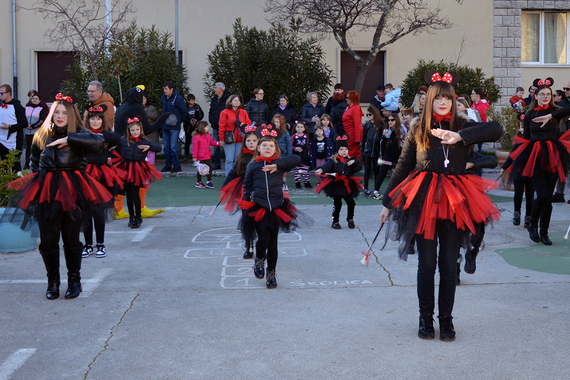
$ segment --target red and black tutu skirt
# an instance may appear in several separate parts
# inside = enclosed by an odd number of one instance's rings
[[[238,200],[242,200],[244,191],[243,187],[244,181],[244,176],[239,176],[231,181],[221,188],[219,193],[220,197],[220,203],[223,207],[224,211],[234,213],[239,209]]]
[[[124,183],[121,177],[125,177],[127,174],[117,167],[106,164],[101,165],[89,164],[85,171],[105,187],[113,196],[117,195],[119,191],[123,189]]]
[[[242,231],[242,235],[245,240],[252,239],[252,230],[256,230],[256,225],[262,230],[272,231],[293,232],[298,226],[297,219],[299,215],[299,211],[289,199],[285,198],[283,205],[276,209],[270,211],[253,202],[241,200],[237,201],[242,212],[242,216],[238,224],[238,230]]]
[[[500,213],[485,191],[497,188],[498,183],[477,176],[469,175],[454,176],[422,171],[413,173],[389,194],[391,201],[390,207],[392,208],[391,218],[393,223],[386,236],[402,242],[399,251],[401,259],[407,259],[407,249],[415,234],[423,235],[427,239],[435,239],[436,220],[449,220],[455,223],[457,229],[465,231],[466,236],[477,233],[476,224],[481,223],[486,224],[490,222],[499,220]]]
[[[363,186],[359,181],[363,178],[355,177],[349,177],[345,175],[325,175],[318,184],[315,189],[318,194],[322,191],[329,197],[351,195],[355,198],[357,198]]]
[[[134,161],[126,160],[117,153],[115,152],[116,157],[111,160],[112,164],[118,169],[118,173],[122,174],[121,179],[123,182],[132,184],[139,187],[148,188],[151,183],[156,179],[158,181],[162,180],[162,175],[153,165],[146,161]]]
[[[113,197],[105,187],[83,170],[67,171],[51,171],[43,170],[36,173],[32,173],[25,177],[26,181],[18,181],[22,186],[15,188],[21,192],[12,204],[24,210],[28,216],[36,219],[41,223],[49,223],[55,231],[61,230],[61,221],[62,213],[66,213],[79,223],[83,220],[84,213],[91,213],[96,206],[112,202]],[[28,218],[25,223],[29,222]]]
[[[518,136],[513,140],[515,144],[521,144],[510,154],[513,162],[508,169],[512,176],[513,181],[523,177],[532,177],[537,171],[557,174],[560,182],[566,182],[566,175],[570,162],[570,129],[556,140],[527,140]]]

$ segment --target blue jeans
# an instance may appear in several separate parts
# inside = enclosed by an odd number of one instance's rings
[[[213,160],[214,166],[218,166],[221,167],[221,148],[219,147],[214,147]],[[213,134],[212,132],[212,137],[214,141],[219,141],[219,134],[218,136],[219,130],[217,129],[213,129],[212,127]]]
[[[180,168],[180,164],[178,156],[178,141],[179,129],[163,129],[163,135],[164,151],[166,162],[166,167],[176,168]]]
[[[239,152],[239,149],[241,145],[241,143],[234,143],[232,144],[225,144],[224,147],[225,154],[226,158],[225,163],[225,168],[226,176],[227,176],[233,167],[235,161]]]

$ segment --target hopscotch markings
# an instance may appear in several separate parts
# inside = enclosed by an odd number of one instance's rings
[[[245,260],[242,258],[242,265],[236,265],[228,266],[228,261],[229,257],[224,257],[222,270],[220,284],[223,289],[261,289],[265,288],[265,283],[261,280],[256,279],[253,273],[253,267],[252,269],[253,260]],[[231,275],[227,275],[228,267]]]
[[[332,286],[341,287],[369,286],[374,284],[370,281],[366,280],[334,280],[330,281],[328,280],[306,281],[298,279],[290,282],[290,286],[299,288],[310,287],[328,287]]]
[[[8,380],[14,372],[18,370],[35,352],[38,348],[23,348],[25,349],[20,349],[15,352],[9,357],[4,362],[0,367],[0,380]]]
[[[225,227],[221,228],[217,228],[203,231],[199,233],[192,238],[192,243],[197,243],[201,244],[206,243],[218,243],[222,242],[227,244],[229,242],[241,242],[242,238],[241,233],[234,228],[236,227]],[[285,242],[302,241],[302,236],[296,232],[285,234],[279,234],[279,242]]]
[[[87,297],[92,294],[93,291],[97,289],[101,282],[112,272],[112,268],[106,268],[97,272],[96,277],[88,279],[82,278],[81,281],[83,291],[82,292],[79,297]],[[0,284],[45,284],[47,280],[43,279],[39,280],[33,279],[20,279],[16,280],[0,280]],[[65,279],[62,279],[62,287],[65,283]]]
[[[150,233],[155,228],[153,227],[145,227],[139,229],[135,232],[131,230],[132,231],[105,231],[106,234],[129,234],[134,235],[131,240],[133,242],[140,242],[144,240]]]
[[[241,247],[233,248],[229,248],[227,247],[222,249],[216,248],[202,248],[190,249],[186,251],[184,258],[192,259],[199,258],[209,258],[228,257],[232,257],[239,258],[242,262],[241,254],[244,249],[243,244]],[[307,251],[302,247],[279,247],[279,257],[292,257],[307,256]],[[236,256],[238,254],[241,256]]]

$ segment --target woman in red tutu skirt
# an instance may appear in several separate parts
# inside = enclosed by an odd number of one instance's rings
[[[512,174],[514,179],[530,178],[537,196],[533,201],[530,225],[528,229],[530,239],[536,242],[541,242],[546,245],[553,245],[548,236],[548,232],[552,211],[552,197],[557,181],[566,182],[566,176],[570,159],[570,130],[561,135],[559,128],[559,120],[566,115],[566,110],[559,108],[554,104],[551,87],[553,83],[552,77],[545,80],[536,79],[533,84],[537,87],[533,100],[524,118],[524,128],[523,137],[516,137],[514,142],[520,144],[511,154],[513,163],[508,169]],[[546,115],[553,116],[545,123],[537,122],[536,119]],[[540,234],[538,229],[540,221]]]
[[[162,174],[152,165],[146,161],[148,151],[160,152],[161,148],[160,144],[151,142],[145,139],[142,124],[137,117],[127,120],[126,136],[122,136],[120,141],[115,150],[116,157],[112,161],[115,166],[123,173],[122,179],[125,184],[125,190],[130,218],[128,226],[132,228],[139,228],[142,223],[141,209],[140,188],[148,188],[153,179],[160,181]]]
[[[86,172],[88,154],[99,154],[104,148],[105,141],[102,135],[92,133],[82,127],[82,122],[76,106],[71,98],[58,93],[46,121],[34,136],[31,149],[31,168],[33,173],[24,187],[18,201],[18,206],[38,220],[41,241],[39,248],[47,271],[48,283],[46,298],[51,300],[59,298],[60,275],[59,270],[59,239],[63,240],[66,263],[68,271],[68,288],[64,298],[76,298],[81,292],[80,274],[82,245],[79,238],[84,213],[90,213],[97,205],[111,201],[112,197],[108,190]]]
[[[406,259],[408,246],[414,237],[417,244],[418,256],[418,292],[420,315],[419,337],[423,339],[433,339],[435,335],[433,324],[433,316],[435,304],[434,279],[437,264],[440,273],[438,305],[439,309],[440,339],[446,341],[455,340],[455,333],[452,318],[457,276],[457,259],[462,241],[470,232],[475,233],[475,224],[498,220],[499,213],[485,192],[494,186],[491,182],[476,176],[465,175],[466,165],[473,144],[497,140],[503,133],[501,125],[495,122],[481,123],[470,123],[457,115],[455,92],[452,84],[458,80],[458,75],[445,74],[442,79],[438,73],[430,72],[426,75],[426,81],[434,83],[427,93],[425,109],[421,117],[414,119],[404,144],[402,152],[383,198],[384,208],[380,215],[380,222],[384,223],[391,217],[395,223],[395,232],[392,237],[403,242],[399,250],[401,258]]]

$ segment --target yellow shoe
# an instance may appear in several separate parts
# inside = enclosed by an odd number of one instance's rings
[[[148,218],[160,213],[164,212],[166,210],[160,209],[152,210],[148,209],[148,207],[144,206],[146,207],[142,208],[141,213],[142,218]]]
[[[122,219],[129,218],[130,214],[124,211],[126,210],[122,209],[118,212],[115,209],[114,211],[114,215],[115,219]]]

